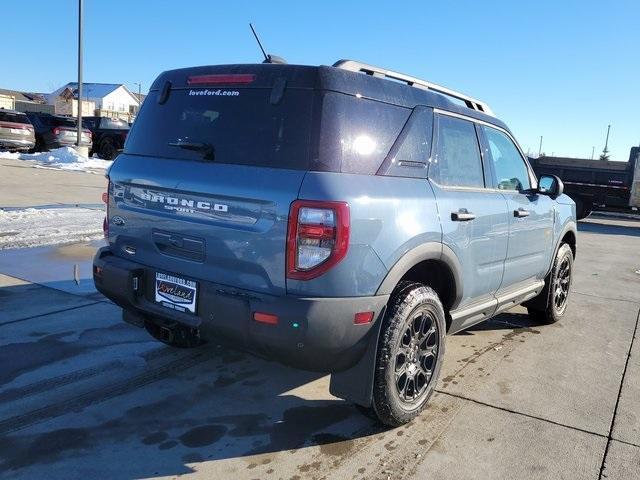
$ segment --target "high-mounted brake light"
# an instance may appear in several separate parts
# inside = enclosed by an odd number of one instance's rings
[[[187,79],[187,84],[191,86],[194,85],[210,85],[233,84],[247,84],[252,83],[255,79],[255,75],[251,74],[212,74],[208,75],[189,76]]]
[[[287,278],[302,280],[309,280],[323,274],[343,259],[346,255],[349,242],[350,217],[348,204],[344,202],[333,202],[297,200],[292,203],[289,218],[287,245]]]

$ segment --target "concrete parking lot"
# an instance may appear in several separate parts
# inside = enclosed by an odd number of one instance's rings
[[[215,345],[179,351],[154,342],[145,332],[122,322],[119,309],[92,290],[88,265],[96,244],[1,251],[0,256],[0,478],[171,478],[187,474],[196,478],[277,479],[465,478],[640,479],[640,344],[637,340],[640,309],[640,220],[593,217],[579,224],[578,252],[569,310],[562,322],[549,327],[532,323],[521,306],[447,340],[445,362],[437,390],[425,412],[412,424],[396,429],[383,428],[328,392],[328,377],[295,370]],[[72,277],[73,265],[79,265],[79,282]]]

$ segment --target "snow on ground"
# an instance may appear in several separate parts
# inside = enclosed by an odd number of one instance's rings
[[[5,159],[23,160],[31,163],[33,167],[40,168],[49,168],[66,170],[81,171],[100,169],[106,169],[114,162],[97,158],[96,156],[89,158],[79,155],[77,151],[70,147],[62,147],[46,152],[38,152],[33,154],[23,153],[13,153],[4,151],[0,152],[0,158]]]
[[[14,248],[32,247],[56,244],[63,244],[95,240],[103,237],[102,225],[105,213],[102,209],[76,208],[54,208],[42,209],[28,208],[19,210],[0,210],[0,250]]]

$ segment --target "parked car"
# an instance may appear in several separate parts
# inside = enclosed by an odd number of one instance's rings
[[[28,112],[27,115],[34,127],[35,131],[35,151],[45,151],[66,146],[72,146],[76,144],[77,140],[77,121],[70,117],[61,116],[44,113]],[[83,127],[81,139],[82,144],[91,149],[92,143],[91,131]]]
[[[30,121],[24,113],[12,110],[0,109],[0,149],[12,151],[27,151],[31,149],[35,146],[35,140],[34,129]]]
[[[83,117],[83,126],[89,129],[92,133],[93,149],[89,154],[97,153],[102,159],[111,160],[115,158],[120,150],[122,150],[125,141],[129,131],[129,123],[123,120],[104,117],[97,117]]]
[[[209,66],[168,71],[157,77],[120,155],[109,171],[107,215],[104,226],[108,244],[94,257],[93,274],[97,289],[123,308],[124,321],[146,328],[158,340],[179,347],[195,346],[206,340],[222,342],[299,368],[331,373],[331,393],[354,402],[389,426],[407,423],[421,411],[434,389],[443,359],[446,337],[522,303],[537,322],[557,322],[566,313],[576,246],[575,204],[563,192],[562,182],[554,175],[537,178],[509,129],[483,102],[423,80],[347,60],[320,67],[279,64]]]

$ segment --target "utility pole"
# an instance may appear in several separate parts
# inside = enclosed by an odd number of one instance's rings
[[[541,155],[542,146],[543,136],[540,136],[539,150],[538,157],[542,156]]]
[[[141,82],[133,82],[135,83],[133,84],[138,86],[138,110],[136,113],[136,118],[139,113],[141,106]]]
[[[592,149],[591,160],[593,160],[595,151],[595,146],[592,146]]]
[[[77,141],[76,145],[80,148],[82,140],[82,63],[83,32],[83,0],[78,0],[79,9],[78,14],[78,88],[77,93],[78,103],[77,126]]]
[[[611,125],[609,123],[607,130],[607,132],[605,144],[602,154],[600,156],[600,160],[607,161],[609,160],[609,156],[608,143]]]

